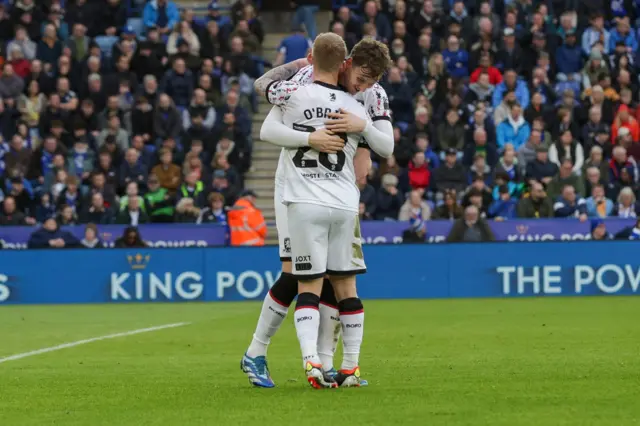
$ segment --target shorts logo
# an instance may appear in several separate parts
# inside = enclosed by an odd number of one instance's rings
[[[297,256],[295,259],[295,267],[296,271],[308,271],[312,269],[313,267],[311,261],[311,256]]]
[[[299,263],[295,265],[296,270],[299,271],[308,271],[312,269],[312,264],[307,262],[308,263]]]

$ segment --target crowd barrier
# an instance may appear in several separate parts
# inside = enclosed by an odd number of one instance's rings
[[[364,250],[369,273],[358,278],[359,295],[365,299],[488,297],[596,295],[612,294],[625,295],[637,294],[640,283],[640,265],[637,254],[639,246],[634,241],[586,242],[499,243],[435,245],[369,245]],[[86,249],[15,251],[5,251],[0,254],[0,304],[46,304],[136,302],[234,301],[261,299],[279,275],[280,264],[276,247],[256,248],[112,249],[92,250]]]
[[[489,222],[497,240],[512,242],[520,241],[583,240],[588,239],[590,234],[590,222],[581,222],[576,219],[539,219],[535,220],[512,220],[501,222]],[[226,243],[226,228],[215,224],[194,225],[190,224],[173,224],[161,225],[140,225],[141,235],[150,245],[157,248],[222,246]],[[365,221],[361,223],[363,240],[368,244],[402,243],[402,232],[408,228],[408,222],[383,221]],[[34,230],[30,227],[0,227],[0,243],[9,249],[25,249],[30,235]],[[444,242],[454,222],[439,220],[427,222],[428,241],[432,243]],[[98,227],[100,236],[109,247],[113,246],[115,240],[121,236],[126,226],[121,225],[102,225]],[[621,219],[614,218],[606,220],[608,232],[615,233],[628,226],[635,224],[635,219]],[[84,232],[84,226],[71,226],[65,228],[81,239]]]

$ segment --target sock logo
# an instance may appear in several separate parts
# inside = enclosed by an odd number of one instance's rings
[[[346,324],[346,328],[361,328],[362,326],[362,324],[361,323],[357,323],[355,324]]]
[[[284,241],[284,251],[287,253],[291,253],[291,249],[290,238],[285,238]]]
[[[331,320],[339,322],[340,321],[338,317],[332,316],[330,318]]]
[[[271,311],[275,314],[283,318],[285,318],[285,314],[282,313],[277,311],[274,309],[272,308],[274,307],[269,306],[269,310]]]
[[[303,321],[311,320],[314,319],[310,316],[304,316],[296,319],[296,322],[299,323]]]

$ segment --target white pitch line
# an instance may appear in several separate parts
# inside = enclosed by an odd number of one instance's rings
[[[94,342],[128,336],[139,334],[184,326],[191,323],[186,322],[182,322],[180,323],[176,323],[157,326],[108,335],[87,339],[77,341],[32,351],[13,355],[6,357],[0,359],[0,363],[17,360],[29,357],[59,350],[78,346]]]

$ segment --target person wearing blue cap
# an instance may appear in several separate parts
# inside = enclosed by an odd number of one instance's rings
[[[605,221],[602,219],[598,218],[596,219],[592,219],[590,224],[590,228],[591,232],[590,234],[591,240],[598,241],[612,240],[613,236],[607,231]]]
[[[217,0],[213,0],[209,3],[208,10],[209,14],[208,15],[209,21],[215,21],[217,24],[220,32],[225,40],[229,35],[233,28],[233,23],[231,19],[228,15],[224,15],[220,13],[221,8]]]

